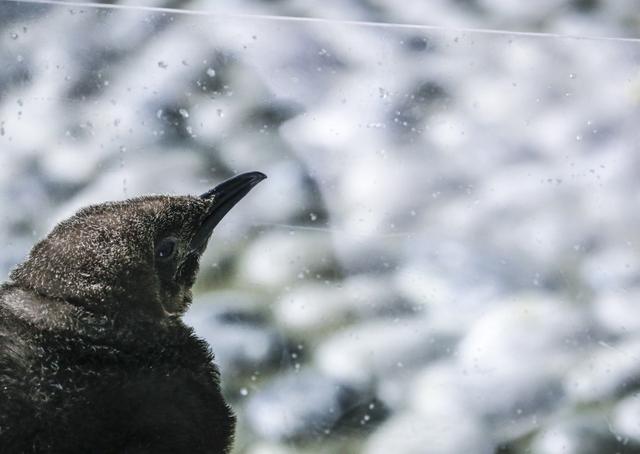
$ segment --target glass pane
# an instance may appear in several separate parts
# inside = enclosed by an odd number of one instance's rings
[[[0,241],[2,278],[52,226],[85,205],[151,193],[200,194],[234,173],[259,169],[270,177],[234,209],[216,231],[202,262],[193,305],[185,320],[211,345],[220,366],[225,394],[238,415],[236,453],[532,453],[536,454],[640,452],[640,404],[636,397],[640,382],[640,227],[638,157],[640,109],[640,46],[638,42],[340,23],[1,2],[0,61]]]

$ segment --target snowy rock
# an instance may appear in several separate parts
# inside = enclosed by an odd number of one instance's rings
[[[450,407],[441,411],[435,410],[428,413],[405,412],[395,416],[381,426],[379,430],[372,435],[367,442],[363,452],[367,454],[386,454],[392,452],[397,452],[405,454],[456,454],[463,453],[494,454],[494,447],[485,430],[477,420],[465,413],[463,408]]]
[[[562,405],[564,394],[561,383],[561,377],[576,353],[587,339],[588,320],[578,307],[565,302],[538,295],[529,295],[499,304],[479,320],[460,344],[458,352],[460,373],[474,408],[494,425],[494,430],[502,432],[500,436],[508,439],[523,433],[534,424],[536,418]]]
[[[424,254],[418,251],[420,247],[415,245],[410,252],[410,256],[394,274],[394,281],[400,295],[407,299],[414,307],[422,309],[428,313],[432,321],[439,329],[461,336],[465,334],[480,316],[486,312],[487,305],[497,300],[504,291],[501,281],[495,276],[506,267],[490,257],[483,257],[479,255],[475,258],[470,257],[465,247],[461,245],[447,245],[442,242],[432,254]]]
[[[79,147],[68,147],[59,149],[54,153],[46,154],[41,161],[44,177],[48,179],[54,185],[84,185],[94,173],[98,171],[98,167],[100,156],[96,154],[88,154],[83,148]]]
[[[311,179],[304,172],[302,166],[291,161],[280,161],[275,164],[271,163],[258,167],[254,163],[252,167],[257,168],[267,174],[269,184],[265,184],[251,199],[247,200],[247,204],[252,212],[264,223],[298,223],[302,221],[313,229],[315,221],[319,221],[318,217],[325,217],[324,209]]]
[[[366,387],[386,377],[394,378],[409,373],[411,369],[425,364],[442,355],[450,354],[455,340],[432,329],[426,319],[419,317],[407,319],[379,320],[368,321],[337,331],[319,344],[315,356],[316,365],[326,374],[344,382],[360,387]]]
[[[268,289],[279,289],[307,278],[316,279],[324,273],[334,270],[336,266],[333,256],[333,250],[330,237],[326,233],[304,230],[287,231],[275,230],[261,233],[259,237],[249,245],[240,259],[239,270],[239,278],[250,284],[262,286]]]
[[[312,370],[302,370],[280,376],[251,396],[246,405],[246,417],[249,424],[256,433],[269,440],[285,440],[321,437],[329,432],[351,406],[355,404],[359,396],[338,382]]]
[[[607,292],[596,298],[593,304],[593,309],[596,320],[606,331],[614,335],[620,335],[624,336],[631,335],[640,332],[640,311],[638,311],[638,306],[640,302],[640,289],[633,288],[628,290],[620,289]]]
[[[630,247],[611,247],[593,253],[588,256],[584,262],[581,271],[585,281],[597,291],[609,290],[616,291],[640,284],[640,259],[636,250]]]
[[[640,444],[640,401],[636,393],[625,398],[616,404],[611,417],[611,430],[620,437],[630,439],[636,444]]]
[[[398,219],[410,219],[411,210],[416,208],[415,200],[406,194],[421,194],[427,191],[428,181],[419,162],[410,162],[408,155],[402,159],[387,159],[386,153],[372,153],[359,157],[352,165],[350,170],[327,196],[333,203],[331,207],[335,212],[337,225],[348,234],[359,236],[362,241],[367,240],[375,242],[378,237],[397,233],[403,226],[398,223]]]
[[[612,432],[606,419],[596,414],[585,414],[554,422],[534,436],[530,448],[526,451],[535,454],[596,454],[626,452],[633,453],[638,452],[638,446],[618,436]]]
[[[479,2],[481,7],[486,9],[490,13],[492,17],[499,18],[505,21],[512,22],[517,22],[532,23],[543,20],[546,17],[553,14],[566,4],[561,0],[543,0],[534,4],[523,5],[515,0],[482,0]]]
[[[213,149],[210,142],[202,143],[206,148],[212,148],[209,153],[210,157],[220,161],[224,166],[237,172],[248,171],[259,169],[270,176],[273,172],[272,168],[276,168],[280,164],[286,163],[294,170],[297,166],[289,160],[288,148],[276,133],[278,125],[264,124],[253,125],[242,124],[248,131],[239,127],[225,132],[230,136],[225,138]],[[223,115],[223,112],[218,112],[217,115]],[[245,115],[251,115],[251,112],[246,112]],[[285,172],[284,177],[289,176]],[[261,120],[257,117],[256,122]]]
[[[300,452],[294,448],[278,443],[258,442],[253,444],[248,448],[247,453],[250,454],[295,454]]]
[[[458,371],[453,361],[446,359],[443,361],[433,364],[416,374],[412,382],[409,394],[410,399],[407,404],[419,413],[428,414],[435,411],[441,411],[445,414],[449,412],[448,408],[460,410],[466,406],[468,406]],[[469,408],[463,412],[470,417],[474,415],[473,409]]]
[[[417,370],[412,374],[387,378],[380,383],[376,391],[381,400],[389,407],[400,411],[409,410],[417,414],[432,415],[439,413],[446,419],[451,415],[463,413],[468,421],[477,425],[483,425],[481,418],[476,412],[468,398],[464,383],[455,362],[455,358],[446,358],[432,363],[421,369]],[[457,419],[453,415],[451,419]]]
[[[395,294],[388,279],[371,275],[356,275],[346,279],[339,284],[314,282],[304,283],[281,295],[274,308],[274,315],[282,326],[300,333],[321,332],[327,329],[364,316],[396,312],[401,313],[407,310],[399,296]]]
[[[600,341],[597,347],[573,368],[567,372],[564,381],[564,388],[569,397],[575,402],[584,403],[598,402],[613,399],[633,390],[640,384],[640,341],[637,337],[617,344]]]

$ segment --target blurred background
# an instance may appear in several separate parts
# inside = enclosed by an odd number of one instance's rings
[[[640,453],[640,63],[640,7],[632,0],[517,1],[513,0],[360,0],[309,2],[300,0],[184,1],[129,1],[101,5],[0,1],[0,273],[1,279],[54,224],[84,205],[151,193],[198,194],[240,171],[261,170],[270,177],[235,208],[218,229],[203,260],[194,305],[185,318],[210,343],[222,370],[225,393],[240,417],[235,453],[582,454]]]

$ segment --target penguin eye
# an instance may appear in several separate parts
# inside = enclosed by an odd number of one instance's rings
[[[177,250],[177,241],[174,237],[169,237],[161,240],[157,245],[155,249],[155,256],[158,261],[165,262],[173,258]]]

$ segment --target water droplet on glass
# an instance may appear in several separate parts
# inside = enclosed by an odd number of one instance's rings
[[[248,389],[243,387],[243,388],[240,389],[240,394],[243,396],[247,396],[249,392],[248,393]]]
[[[189,118],[189,113],[186,109],[182,108],[181,107],[178,111],[180,115],[184,118]]]
[[[310,213],[310,220],[312,221],[316,221],[318,217],[315,213]]]
[[[576,77],[577,76],[573,73],[570,73],[569,76],[570,79],[575,79]]]
[[[216,76],[216,72],[213,68],[209,68],[206,70],[206,74],[210,77],[212,78]]]
[[[18,39],[18,34],[14,32],[10,34],[11,38],[11,39],[16,40]]]
[[[540,284],[540,277],[539,273],[536,273],[533,280],[533,284],[536,286],[539,286]]]
[[[24,57],[22,55],[18,55],[16,58],[16,59],[18,62],[22,62],[24,61]]]
[[[580,135],[576,135],[575,139],[576,141],[580,141],[582,140],[582,136]]]
[[[224,118],[224,113],[222,109],[217,109],[217,115],[222,118],[223,116]]]
[[[169,66],[168,65],[166,62],[162,61],[158,61],[157,65],[159,65],[157,66],[163,69],[165,69]]]
[[[122,145],[122,146],[119,147],[120,156],[119,161],[120,167],[121,169],[125,167],[125,163],[124,154],[126,151],[126,147]],[[123,188],[126,194],[126,185],[127,184],[123,183]]]
[[[381,87],[379,87],[379,95],[381,99],[385,99],[389,97],[389,92],[383,88]]]

